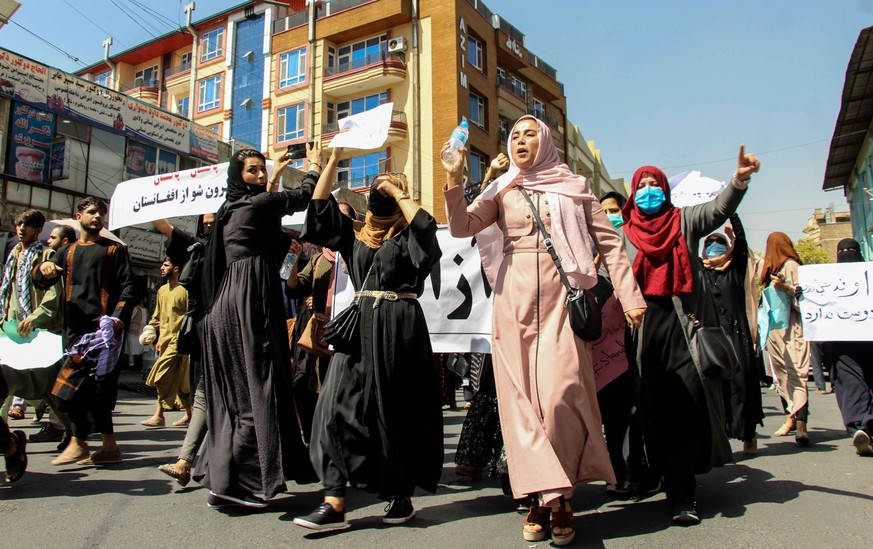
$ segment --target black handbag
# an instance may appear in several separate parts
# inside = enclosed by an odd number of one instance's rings
[[[709,378],[720,378],[724,380],[731,380],[739,369],[739,362],[735,348],[722,327],[707,327],[701,326],[699,321],[692,315],[691,322],[690,344],[697,350],[701,376]]]
[[[324,327],[324,341],[330,345],[336,351],[346,354],[352,354],[360,349],[360,336],[359,329],[360,319],[359,298],[356,298],[348,307],[333,317]],[[373,269],[374,261],[367,273],[361,287],[362,292]]]
[[[200,345],[199,337],[196,331],[196,322],[194,317],[196,304],[189,300],[189,309],[184,315],[181,321],[176,343],[176,348],[178,353],[184,355],[199,355]]]
[[[560,277],[568,293],[566,305],[568,307],[570,324],[573,331],[580,339],[589,342],[595,341],[602,336],[602,320],[601,309],[602,305],[596,293],[588,290],[572,288],[553,245],[551,238],[545,227],[537,209],[526,190],[519,189],[527,201],[534,215],[539,230],[543,236],[546,247],[557,268]],[[600,278],[608,284],[604,277],[598,277],[598,287],[601,283]]]

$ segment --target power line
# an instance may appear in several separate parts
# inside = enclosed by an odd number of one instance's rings
[[[157,35],[147,28],[134,16],[125,9],[115,0],[110,0],[111,3],[138,26],[154,38],[157,38]]]
[[[9,19],[4,19],[5,21],[13,24],[17,26],[44,43],[52,48],[56,51],[64,55],[75,62],[80,64],[85,65],[78,57],[76,57],[37,34],[30,30],[13,20]]]
[[[112,36],[113,33],[108,31],[99,25],[93,20],[84,13],[82,12],[67,0],[63,0],[68,6],[81,16],[103,32],[108,36]],[[118,39],[119,44],[128,47],[125,43]]]
[[[176,30],[176,23],[158,12],[141,3],[136,0],[128,0],[128,2],[153,18],[157,22],[166,26],[171,30]]]

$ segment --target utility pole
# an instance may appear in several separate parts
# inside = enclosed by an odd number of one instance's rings
[[[189,91],[188,110],[188,118],[192,123],[194,120],[194,114],[197,104],[195,97],[196,87],[196,72],[198,57],[198,47],[199,39],[197,32],[192,23],[193,15],[196,6],[194,1],[188,3],[183,7],[186,14],[186,28],[192,37],[192,44]]]
[[[112,89],[117,91],[119,86],[116,84],[117,76],[116,65],[110,59],[110,48],[113,43],[112,37],[109,37],[103,40],[102,44],[104,51],[104,60],[109,67],[111,72],[110,71],[109,87]]]

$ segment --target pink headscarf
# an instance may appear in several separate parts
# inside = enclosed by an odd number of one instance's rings
[[[488,187],[476,200],[496,200],[503,190],[511,186],[517,186],[536,191],[545,192],[548,200],[551,223],[551,235],[557,253],[574,288],[592,288],[596,283],[597,277],[585,213],[579,202],[595,200],[585,177],[573,173],[565,163],[561,162],[547,125],[530,115],[518,118],[508,139],[507,146],[511,152],[511,136],[519,122],[526,119],[534,120],[537,124],[539,147],[532,166],[524,170],[520,169],[511,157],[509,170]],[[503,259],[503,235],[496,223],[476,234],[476,238],[486,275],[491,285],[495,286]]]

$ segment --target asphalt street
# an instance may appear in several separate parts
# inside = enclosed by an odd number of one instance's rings
[[[24,478],[14,485],[0,486],[0,547],[225,548],[248,547],[399,547],[432,548],[549,547],[548,541],[537,544],[522,541],[520,516],[513,511],[512,501],[503,495],[495,478],[476,482],[455,475],[453,459],[465,411],[445,411],[445,468],[438,493],[416,496],[417,517],[406,526],[386,527],[380,522],[385,504],[364,493],[351,491],[348,500],[351,530],[317,535],[291,524],[293,517],[310,512],[321,500],[317,485],[299,486],[290,483],[288,493],[273,500],[265,511],[223,513],[206,507],[206,490],[193,483],[183,489],[156,469],[162,463],[174,461],[185,432],[182,428],[145,428],[138,423],[150,415],[155,401],[140,394],[122,390],[114,418],[124,457],[122,464],[100,468],[73,466],[52,467],[56,443],[29,444],[30,466]],[[858,458],[842,426],[834,395],[811,392],[810,448],[797,448],[792,437],[778,438],[770,435],[784,422],[776,394],[763,388],[766,419],[759,438],[760,455],[750,459],[742,457],[740,442],[733,441],[735,463],[698,477],[698,507],[704,523],[691,529],[673,526],[662,494],[641,501],[627,502],[609,499],[602,484],[580,486],[573,500],[578,538],[573,547],[873,547],[873,458]],[[31,433],[39,428],[28,419],[11,421],[11,427]],[[168,424],[182,416],[176,412],[168,414]]]

